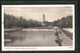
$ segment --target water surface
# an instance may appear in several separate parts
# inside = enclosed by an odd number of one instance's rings
[[[8,39],[12,41],[7,41],[3,42],[5,43],[5,46],[55,46],[59,45],[55,42],[56,38],[55,34],[55,30],[48,30],[50,29],[42,31],[41,30],[33,31],[28,30],[30,31],[25,31],[21,30],[23,31],[18,31],[10,33],[4,35],[4,37],[8,37],[5,39]]]

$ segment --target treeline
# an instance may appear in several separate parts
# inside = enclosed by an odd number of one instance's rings
[[[42,26],[42,23],[39,21],[31,19],[27,20],[22,17],[16,17],[12,15],[6,14],[4,12],[4,27],[6,28],[19,27],[23,28],[34,27],[38,27]]]
[[[72,15],[70,15],[65,17],[64,17],[53,22],[52,24],[53,26],[57,26],[63,28],[72,28]]]

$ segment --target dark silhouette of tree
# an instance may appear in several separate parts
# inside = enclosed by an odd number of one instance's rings
[[[64,28],[72,28],[72,15],[70,15],[65,17],[64,17],[53,22],[52,25],[54,26],[58,26]]]
[[[27,20],[22,17],[16,17],[12,15],[6,14],[4,12],[4,27],[6,28],[19,27],[23,28],[34,27],[38,27],[42,26],[42,23],[39,21],[31,19]]]

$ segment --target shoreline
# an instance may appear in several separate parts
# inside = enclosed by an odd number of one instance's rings
[[[62,28],[59,29],[65,34],[72,40],[73,40],[73,33],[69,32],[70,31],[65,30]]]

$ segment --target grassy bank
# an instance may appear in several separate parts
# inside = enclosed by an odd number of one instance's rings
[[[3,32],[13,32],[17,31],[22,30],[21,28],[17,29],[18,28],[8,28],[3,30],[5,31]]]
[[[64,33],[72,40],[73,38],[73,34],[61,28],[59,29]]]
[[[47,26],[42,26],[42,27],[31,27],[30,29],[47,29],[48,28]],[[28,28],[29,29],[29,28]]]

